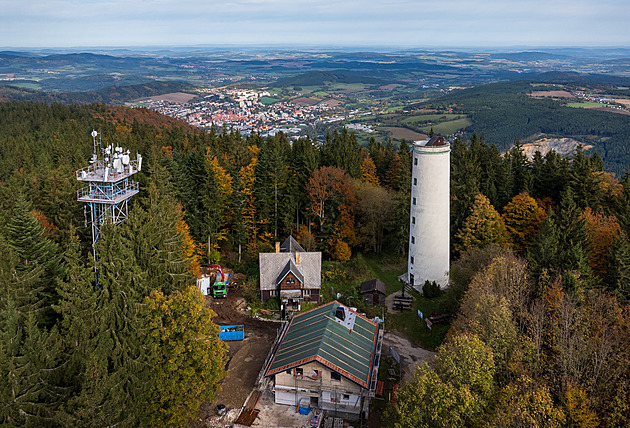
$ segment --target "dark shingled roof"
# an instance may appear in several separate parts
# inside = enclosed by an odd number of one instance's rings
[[[290,235],[285,241],[281,244],[280,249],[281,252],[290,252],[294,254],[297,252],[305,252],[304,248]]]
[[[290,259],[286,264],[276,279],[276,283],[280,283],[286,276],[290,272],[299,280],[302,285],[304,282],[304,278],[301,272],[292,259]]]
[[[443,137],[439,136],[433,136],[426,144],[425,146],[441,146],[445,145],[445,140]]]
[[[361,284],[361,293],[371,292],[376,290],[377,291],[385,295],[386,293],[386,286],[383,282],[378,279],[371,279],[373,280],[366,281],[362,283]]]
[[[373,361],[373,355],[378,337],[378,325],[357,313],[352,330],[346,327],[335,320],[335,312],[339,306],[344,307],[346,311],[351,310],[335,300],[306,312],[294,316],[290,323],[275,352],[265,376],[271,376],[275,374],[313,361],[317,361],[352,381],[366,388],[370,385]]]

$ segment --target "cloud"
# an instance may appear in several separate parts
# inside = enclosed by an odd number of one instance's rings
[[[409,45],[415,43],[443,45],[564,44],[611,44],[622,45],[630,43],[630,35],[624,22],[630,14],[630,2],[623,0],[528,0],[522,1],[488,0],[484,1],[456,0],[429,1],[399,0],[366,1],[312,0],[229,0],[225,1],[171,0],[32,0],[25,1],[0,0],[0,38],[6,45],[113,45],[227,43],[312,43]]]

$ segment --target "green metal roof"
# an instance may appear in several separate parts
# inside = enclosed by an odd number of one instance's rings
[[[336,300],[303,313],[294,316],[280,342],[265,376],[269,376],[313,361],[317,361],[355,382],[367,388],[369,384],[372,364],[372,356],[378,336],[378,325],[357,313],[352,330],[335,320],[335,311],[340,306],[350,310]]]

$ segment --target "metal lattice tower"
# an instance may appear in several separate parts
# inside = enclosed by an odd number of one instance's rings
[[[94,151],[88,167],[76,171],[77,180],[89,184],[76,192],[78,201],[87,203],[90,209],[91,216],[92,244],[94,256],[96,259],[96,243],[99,239],[101,225],[108,223],[121,224],[128,216],[128,200],[139,191],[138,182],[130,181],[128,177],[141,170],[142,157],[139,153],[136,160],[130,160],[129,151],[125,151],[120,147],[109,145],[103,148],[100,139],[100,133],[92,131]]]

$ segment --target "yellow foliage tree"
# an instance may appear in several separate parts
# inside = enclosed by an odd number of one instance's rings
[[[211,321],[215,313],[205,306],[205,302],[199,290],[194,285],[168,296],[155,290],[144,300],[148,335],[148,355],[150,371],[148,381],[149,389],[145,409],[149,426],[187,427],[190,418],[196,415],[201,403],[206,400],[211,401],[220,387],[219,382],[225,375],[225,344],[218,339],[219,328]]]
[[[486,196],[478,194],[475,198],[471,213],[465,220],[462,227],[455,236],[456,242],[454,246],[459,253],[463,253],[473,248],[482,248],[492,244],[503,245],[507,243],[507,233],[501,217],[492,205]]]
[[[539,229],[546,216],[545,212],[531,196],[526,192],[522,192],[514,197],[504,208],[504,213],[502,217],[511,242],[518,253],[522,255],[526,254],[527,250],[532,244]]]
[[[361,165],[361,181],[367,183],[377,186],[379,185],[379,180],[377,175],[377,171],[376,167],[372,159],[369,155],[365,157]]]
[[[248,239],[248,244],[254,244],[258,237],[259,231],[259,227],[257,223],[257,214],[256,199],[254,191],[255,180],[256,180],[255,172],[258,161],[256,156],[254,156],[249,164],[241,168],[240,171],[241,184],[242,188],[241,192],[245,201],[242,214],[243,218],[243,223]]]
[[[200,258],[199,254],[200,250],[199,245],[195,242],[190,233],[188,224],[185,222],[182,215],[177,224],[176,230],[182,237],[182,248],[184,257],[190,261],[187,270],[196,276],[199,274],[200,266],[199,262]]]

